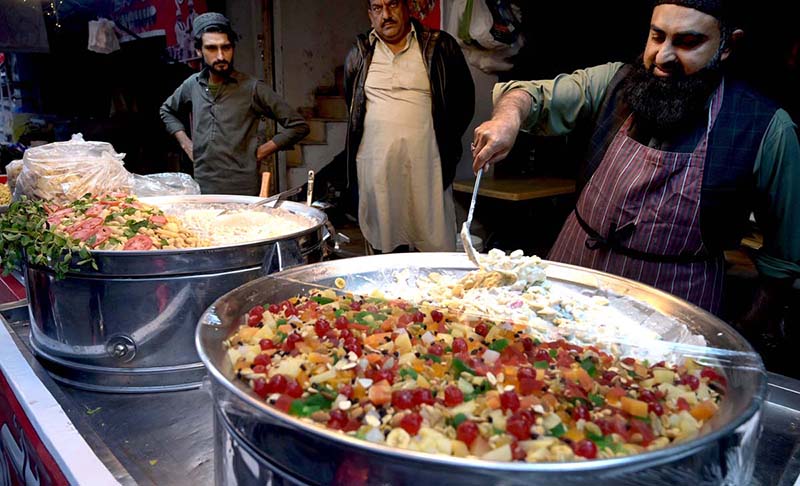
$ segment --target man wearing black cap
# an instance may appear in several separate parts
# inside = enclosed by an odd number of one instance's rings
[[[161,117],[168,131],[175,136],[182,148],[194,162],[194,175],[204,194],[231,194],[258,195],[260,186],[259,162],[276,151],[290,147],[308,134],[309,127],[303,118],[263,82],[235,70],[233,64],[235,44],[238,38],[226,17],[219,13],[211,12],[196,17],[193,23],[195,46],[204,66],[202,71],[189,77],[161,106]],[[261,117],[268,117],[276,121],[285,129],[263,144],[258,143],[258,125]],[[179,116],[190,109],[192,116],[192,138],[190,139]]]
[[[764,234],[764,244],[755,261],[764,282],[748,319],[753,321],[781,308],[775,304],[800,274],[800,149],[795,125],[785,111],[744,84],[725,76],[723,66],[742,31],[735,28],[723,0],[656,0],[644,54],[635,64],[610,63],[541,81],[496,84],[494,116],[475,130],[474,170],[506,157],[520,129],[539,135],[564,135],[579,127],[588,128],[591,136],[578,179],[580,196],[549,255],[551,259],[611,272],[661,288],[716,313],[720,307],[724,269],[723,250],[737,246],[748,225],[748,218],[753,210]]]

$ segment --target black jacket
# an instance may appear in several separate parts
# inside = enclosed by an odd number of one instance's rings
[[[473,80],[461,50],[454,38],[445,32],[428,29],[412,18],[431,86],[433,123],[441,158],[443,189],[451,185],[462,153],[461,138],[473,117],[475,97]],[[360,34],[347,57],[345,65],[345,92],[349,110],[348,131],[346,146],[347,156],[348,188],[357,188],[356,157],[363,133],[363,127],[366,110],[366,99],[364,87],[374,51],[374,43],[370,44],[368,35]]]

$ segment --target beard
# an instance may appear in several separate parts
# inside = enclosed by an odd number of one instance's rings
[[[654,64],[650,69],[646,69],[640,56],[633,70],[623,82],[623,96],[638,121],[659,131],[674,132],[688,120],[704,113],[707,107],[708,99],[717,87],[722,77],[722,69],[718,54],[705,67],[692,75],[676,74],[667,78],[654,76]]]
[[[206,63],[205,60],[203,62],[205,67],[216,74],[220,76],[227,77],[232,73],[233,69],[233,62],[224,62],[218,61],[211,64]]]

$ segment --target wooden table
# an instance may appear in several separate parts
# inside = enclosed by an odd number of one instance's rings
[[[576,189],[575,181],[571,179],[549,177],[505,178],[483,177],[478,193],[482,196],[511,201],[525,201],[562,195],[573,194]],[[453,189],[458,192],[472,193],[475,179],[461,180],[453,182]]]

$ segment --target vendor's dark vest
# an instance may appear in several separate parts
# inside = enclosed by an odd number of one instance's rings
[[[746,231],[748,218],[754,204],[754,162],[764,134],[778,107],[770,100],[756,93],[743,84],[726,78],[722,108],[710,134],[702,184],[700,221],[703,240],[706,246],[713,251],[719,251],[737,246]],[[596,117],[588,151],[579,169],[577,184],[581,191],[601,162],[609,145],[631,111],[623,100],[621,82],[631,69],[631,65],[624,65],[612,79]]]

